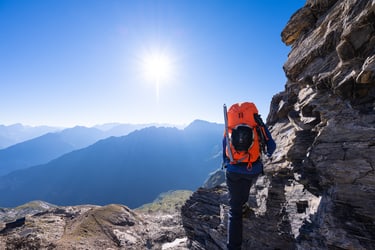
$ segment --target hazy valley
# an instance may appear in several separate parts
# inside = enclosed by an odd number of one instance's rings
[[[76,136],[70,136],[70,143],[63,143],[69,141],[65,135],[69,132],[65,130],[59,133],[45,135],[0,151],[0,157],[13,156],[12,160],[40,155],[57,149],[62,156],[45,163],[9,173],[0,177],[0,207],[14,207],[33,200],[41,200],[58,205],[67,205],[88,204],[103,205],[113,203],[125,204],[131,208],[137,207],[152,201],[161,193],[171,190],[183,189],[194,190],[203,184],[211,172],[219,168],[221,160],[221,138],[223,129],[222,125],[199,121],[195,121],[184,129],[161,127],[149,127],[135,131],[127,135],[103,139],[87,147],[75,150],[73,146],[81,147],[103,135],[95,129],[73,128],[81,130]]]

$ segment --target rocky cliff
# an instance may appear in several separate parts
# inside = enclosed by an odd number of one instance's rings
[[[278,146],[277,150],[270,160],[266,160],[265,174],[252,189],[249,201],[253,211],[244,219],[244,249],[375,249],[375,180],[374,176],[375,160],[375,0],[307,0],[305,5],[292,16],[281,34],[282,41],[292,48],[283,67],[287,78],[284,91],[274,96],[267,121]],[[183,224],[190,242],[190,249],[224,249],[227,223],[227,193],[225,185],[210,188],[203,188],[194,193],[182,209]]]

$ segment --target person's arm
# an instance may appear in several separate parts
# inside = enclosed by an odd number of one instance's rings
[[[276,144],[272,137],[271,133],[270,132],[267,127],[268,126],[265,126],[265,130],[267,137],[268,140],[266,140],[267,156],[270,157],[274,152],[276,148]]]

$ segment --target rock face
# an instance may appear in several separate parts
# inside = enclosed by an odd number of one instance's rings
[[[271,159],[265,161],[266,167],[265,174],[252,189],[249,202],[254,212],[245,219],[243,249],[375,249],[375,146],[375,0],[307,0],[305,5],[292,16],[281,35],[284,43],[292,48],[284,65],[287,81],[284,91],[274,96],[267,122],[278,147]],[[225,249],[227,218],[227,205],[225,184],[214,188],[201,189],[194,193],[182,209],[183,224],[190,242],[191,249]]]

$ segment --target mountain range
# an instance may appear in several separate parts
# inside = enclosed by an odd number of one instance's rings
[[[138,207],[155,199],[160,193],[181,189],[193,190],[202,185],[209,174],[220,166],[221,158],[221,138],[223,131],[223,125],[196,120],[184,129],[161,127],[149,127],[135,131],[125,136],[103,139],[90,146],[66,154],[48,163],[13,172],[0,177],[0,207],[13,207],[34,200],[41,200],[59,205],[94,204],[102,205],[112,203],[118,203],[125,204],[131,208]]]
[[[60,132],[48,133],[39,137],[22,142],[1,150],[0,151],[0,175],[4,175],[13,171],[45,163],[71,151],[91,145],[98,140],[103,138],[103,132],[95,128],[75,127],[74,128],[66,129]]]
[[[112,136],[123,136],[135,130],[150,126],[152,126],[147,124],[123,124],[113,123],[100,125],[90,128],[79,126],[60,130],[47,133],[31,139],[17,143],[6,148],[0,150],[0,176],[4,175],[16,170],[46,163],[63,155],[72,151],[86,147],[102,139]],[[12,141],[27,137],[17,134],[17,130],[21,135],[23,131],[33,130],[35,135],[44,131],[52,130],[52,127],[44,127],[46,126],[34,127],[24,126],[20,124],[9,126],[4,126],[0,127],[0,132],[7,138],[12,138]]]
[[[55,132],[60,130],[60,129],[56,127],[44,126],[37,126],[35,127],[31,126],[27,126],[17,123],[17,124],[8,125],[8,126],[4,125],[0,125],[0,149],[2,149],[21,142],[37,137],[50,132]]]

